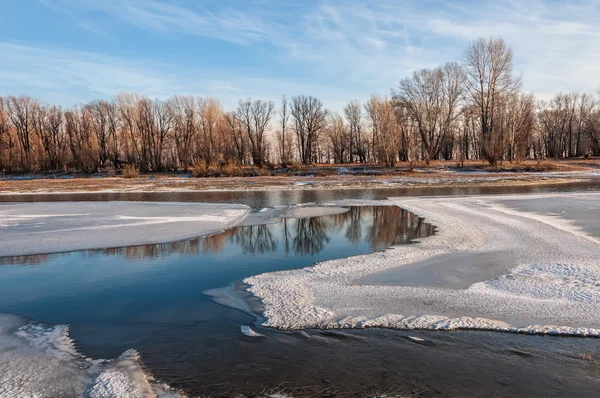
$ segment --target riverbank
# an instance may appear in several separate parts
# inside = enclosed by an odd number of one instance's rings
[[[182,175],[151,175],[134,178],[125,178],[104,176],[100,177],[38,178],[5,179],[0,181],[0,195],[12,194],[85,193],[169,192],[252,191],[274,190],[283,191],[349,189],[392,188],[463,187],[486,186],[515,186],[549,184],[557,185],[600,178],[600,172],[593,170],[558,172],[528,172],[524,173],[475,171],[444,171],[424,169],[398,175],[346,175],[342,174],[323,176],[312,175],[306,176],[287,176],[192,178]]]

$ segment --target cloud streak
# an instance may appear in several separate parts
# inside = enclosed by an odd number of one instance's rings
[[[149,95],[160,96],[182,88],[186,91],[196,90],[205,93],[221,93],[229,97],[269,95],[279,87],[280,93],[296,94],[289,89],[313,90],[305,94],[325,94],[333,104],[352,98],[364,99],[373,92],[385,94],[403,77],[417,69],[434,66],[447,61],[460,61],[468,42],[479,36],[502,35],[514,49],[517,72],[524,71],[525,89],[545,98],[558,92],[577,91],[592,91],[600,87],[596,67],[600,62],[600,6],[597,0],[574,1],[536,0],[525,2],[515,0],[454,2],[442,0],[410,1],[382,0],[375,2],[363,0],[328,0],[277,2],[254,0],[247,2],[209,0],[201,2],[178,0],[41,0],[45,5],[70,16],[84,29],[111,37],[106,25],[117,22],[147,34],[149,40],[157,36],[176,44],[183,39],[200,38],[233,44],[234,48],[226,47],[231,52],[260,53],[263,58],[254,68],[248,68],[243,57],[224,64],[211,64],[210,52],[226,51],[217,44],[212,45],[204,65],[179,64],[174,59],[171,65],[99,54],[83,56],[64,50],[71,71],[65,72],[60,60],[54,59],[46,67],[7,67],[7,62],[0,61],[0,78],[6,82],[10,75],[16,81],[30,81],[30,76],[37,76],[42,85],[63,87],[66,91],[79,86],[91,92],[106,94],[116,91],[138,90]],[[16,65],[35,61],[35,57],[51,58],[51,51],[39,48],[40,53],[25,59],[27,51],[9,53]],[[260,82],[264,86],[251,87],[247,82]],[[192,83],[185,84],[183,80],[190,77]]]

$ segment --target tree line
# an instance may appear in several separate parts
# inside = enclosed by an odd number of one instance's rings
[[[513,51],[500,36],[476,39],[466,49],[461,62],[449,62],[436,68],[419,70],[401,80],[388,96],[372,95],[364,104],[354,99],[340,113],[327,110],[318,98],[302,95],[283,97],[278,107],[271,101],[247,99],[239,101],[236,109],[226,111],[216,98],[206,97],[176,96],[166,100],[152,99],[135,94],[121,94],[110,100],[98,100],[68,109],[42,103],[28,96],[0,96],[0,172],[60,171],[92,171],[133,166],[142,171],[187,171],[195,165],[253,165],[259,167],[297,163],[376,163],[392,167],[399,161],[407,162],[442,160],[483,160],[495,166],[498,162],[600,155],[600,98],[586,93],[559,94],[547,101],[537,101],[534,95],[522,91],[522,78],[513,72]]]

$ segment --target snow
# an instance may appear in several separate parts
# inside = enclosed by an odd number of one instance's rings
[[[566,219],[506,208],[502,203],[511,200],[561,200],[568,196],[570,203],[600,201],[599,193],[562,194],[462,197],[392,198],[394,203],[423,217],[437,227],[437,233],[417,244],[393,248],[384,252],[325,262],[306,269],[268,273],[245,279],[251,293],[263,301],[265,319],[263,325],[283,329],[384,327],[402,329],[433,329],[437,330],[478,329],[525,333],[586,336],[600,336],[600,245],[597,238],[590,236]],[[399,284],[389,285],[372,281],[366,284],[359,281],[373,274],[408,266],[435,264],[435,259],[451,255],[455,262],[470,256],[475,258],[465,266],[477,268],[478,258],[493,258],[496,253],[505,253],[493,273],[480,272],[466,285],[454,282],[445,285]],[[589,215],[600,221],[598,211]],[[443,267],[435,267],[436,272],[445,272]],[[425,280],[427,275],[420,275],[416,280]],[[450,271],[457,272],[456,263]]]
[[[128,350],[115,360],[93,360],[78,353],[68,334],[68,327],[64,325],[50,325],[37,322],[13,314],[0,314],[0,397],[85,397],[96,398],[121,397],[126,398],[149,397],[183,397],[166,386],[155,383],[151,377],[144,373],[139,358],[139,354],[133,350]]]
[[[0,256],[13,256],[54,253],[69,251],[163,243],[188,239],[221,231],[231,227],[245,218],[249,212],[249,207],[238,205],[192,204],[182,203],[114,202],[41,202],[37,203],[0,204]]]
[[[350,209],[336,206],[322,206],[310,205],[306,206],[302,205],[296,205],[288,208],[281,216],[281,218],[294,218],[298,219],[314,217],[333,215],[344,213]]]

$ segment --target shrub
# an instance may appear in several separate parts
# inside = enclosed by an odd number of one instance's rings
[[[135,178],[139,177],[139,172],[136,166],[132,164],[127,164],[122,168],[121,173],[122,177],[127,178]]]
[[[213,164],[209,164],[206,170],[206,177],[219,177],[220,175],[220,171],[217,165]]]
[[[535,166],[531,166],[529,171],[536,171],[540,172],[545,171],[553,171],[558,169],[558,167],[555,163],[547,161],[543,162],[538,162]]]
[[[189,169],[191,173],[192,177],[204,177],[206,176],[207,168],[205,163],[203,162],[197,162],[189,168]]]
[[[226,164],[221,167],[221,173],[223,176],[230,177],[239,177],[244,175],[244,171],[242,167],[234,164]]]

